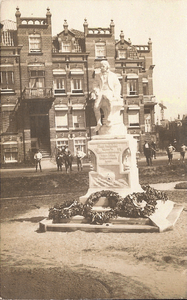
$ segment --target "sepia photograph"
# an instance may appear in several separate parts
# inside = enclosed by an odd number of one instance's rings
[[[1,257],[0,300],[86,300],[149,299],[187,299],[187,153],[187,14],[187,0],[0,0],[0,85],[1,201],[0,253]]]

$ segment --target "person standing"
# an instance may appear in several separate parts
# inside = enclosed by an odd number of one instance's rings
[[[156,144],[153,140],[151,144],[152,150],[153,158],[156,159]]]
[[[185,154],[187,147],[187,145],[186,147],[183,143],[180,148],[180,153],[182,162],[184,163],[185,159]]]
[[[36,171],[37,172],[38,165],[40,169],[40,172],[42,172],[41,163],[42,157],[42,153],[38,150],[40,149],[38,149],[34,156]]]
[[[176,149],[173,145],[172,147],[172,144],[169,144],[169,146],[167,148],[168,161],[168,165],[171,165],[172,163],[173,156],[173,152],[177,150]]]
[[[146,140],[145,143],[143,147],[144,154],[146,158],[147,163],[147,167],[148,166],[152,165],[152,149],[150,145]]]
[[[81,170],[81,172],[83,168],[82,164],[82,160],[86,155],[83,151],[79,150],[79,148],[76,149],[77,164],[78,171]]]

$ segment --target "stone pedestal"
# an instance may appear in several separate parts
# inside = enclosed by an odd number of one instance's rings
[[[91,167],[92,169],[89,173],[89,188],[87,194],[79,198],[80,202],[85,203],[88,197],[93,193],[98,192],[104,190],[110,190],[117,193],[123,197],[134,192],[142,192],[141,186],[139,184],[139,179],[137,165],[136,161],[137,141],[130,135],[122,135],[124,131],[122,131],[120,136],[120,132],[116,135],[96,135],[92,140],[88,142],[88,148],[90,152],[91,160]],[[107,206],[107,199],[102,197],[96,205],[103,206]]]

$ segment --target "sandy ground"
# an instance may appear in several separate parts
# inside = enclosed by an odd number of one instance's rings
[[[184,209],[173,230],[162,233],[90,233],[79,231],[66,233],[54,232],[38,233],[38,222],[48,215],[48,206],[43,206],[18,215],[11,219],[5,219],[1,226],[2,239],[1,243],[2,263],[2,290],[1,295],[3,299],[120,299],[187,299],[187,281],[186,264],[187,260],[185,255],[186,245],[186,228],[187,204],[183,203]]]
[[[39,222],[48,216],[48,208],[63,201],[77,199],[87,191],[88,178],[87,173],[78,175],[77,173],[71,175],[57,174],[56,169],[45,170],[39,174],[29,169],[2,172],[2,184],[3,182],[1,209],[1,299],[69,299],[187,299],[187,288],[186,226],[187,212],[186,191],[176,190],[170,181],[186,180],[185,170],[178,169],[177,161],[175,168],[169,168],[163,177],[163,169],[143,167],[140,171],[141,184],[147,184],[148,181],[156,189],[164,190],[168,195],[170,200],[183,205],[184,208],[173,230],[161,233],[91,233],[80,231],[63,233],[59,232],[39,232]],[[155,164],[165,163],[167,170],[167,162],[156,160]],[[163,184],[163,178],[167,183]]]

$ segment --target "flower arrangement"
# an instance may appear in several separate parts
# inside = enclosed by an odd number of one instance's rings
[[[70,220],[71,217],[77,215],[82,215],[87,219],[88,223],[95,224],[101,224],[109,222],[111,218],[114,218],[118,216],[123,217],[127,217],[136,218],[141,217],[145,218],[153,214],[156,208],[157,200],[161,200],[164,201],[168,200],[167,195],[163,192],[154,189],[149,186],[141,186],[144,192],[140,193],[140,192],[127,195],[125,198],[121,197],[118,193],[108,190],[103,190],[99,192],[94,193],[89,196],[85,204],[76,201],[69,203],[65,203],[61,205],[57,205],[49,209],[49,216],[48,218],[53,220],[53,223],[61,223]],[[108,200],[108,206],[111,210],[99,212],[92,210],[94,204],[102,197],[106,197]]]

